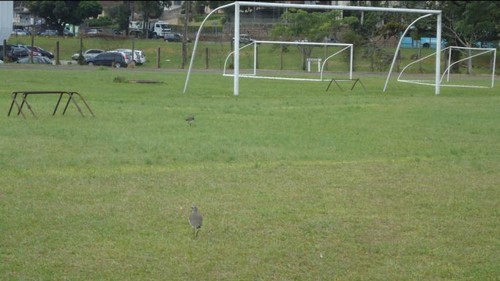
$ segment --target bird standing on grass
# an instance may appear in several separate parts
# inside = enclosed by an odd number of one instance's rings
[[[192,213],[190,214],[189,221],[190,224],[193,228],[193,234],[194,238],[197,238],[198,232],[202,225],[203,218],[201,214],[198,212],[198,208],[196,206],[192,206]]]
[[[190,115],[186,117],[185,120],[185,121],[191,126],[195,119],[193,115]]]

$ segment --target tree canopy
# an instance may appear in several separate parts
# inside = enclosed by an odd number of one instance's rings
[[[339,14],[335,11],[323,12],[309,12],[302,10],[290,9],[281,16],[281,22],[275,25],[272,32],[274,37],[281,36],[285,39],[290,40],[305,40],[318,42],[322,42],[330,33],[335,21]]]
[[[139,1],[138,4],[144,20],[146,21],[150,18],[159,18],[162,14],[165,7],[170,7],[171,5],[171,1]]]
[[[500,3],[496,1],[430,1],[430,8],[443,10],[443,19],[442,23],[444,36],[454,41],[456,45],[463,46],[474,46],[476,42],[497,41],[500,39]]]
[[[126,35],[127,33],[128,35],[128,29],[129,27],[131,10],[127,4],[123,3],[121,4],[116,6],[109,9],[109,17],[113,19],[113,24],[114,22],[117,26],[118,30],[124,30]]]
[[[102,11],[102,7],[98,1],[30,1],[28,5],[31,12],[35,15],[44,19],[47,24],[57,29],[60,35],[63,35],[63,31],[66,24],[80,25],[86,19],[93,17],[97,17]]]

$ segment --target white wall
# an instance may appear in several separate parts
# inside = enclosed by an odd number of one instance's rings
[[[8,39],[12,32],[13,26],[13,1],[0,1],[0,44],[4,44],[3,43],[4,40]]]

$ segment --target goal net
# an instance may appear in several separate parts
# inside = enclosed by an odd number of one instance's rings
[[[443,59],[442,66],[443,71],[440,77],[440,85],[444,87],[488,88],[493,88],[495,78],[496,48],[477,48],[467,47],[449,46],[441,50]],[[435,52],[414,61],[405,66],[400,73],[397,79],[398,82],[410,83],[424,85],[435,86],[435,82],[430,75],[422,74],[422,65],[425,65],[435,57]],[[488,71],[476,72],[478,68],[487,70]]]
[[[353,45],[341,43],[328,43],[297,41],[296,42],[284,41],[267,41],[258,40],[240,47],[239,54],[239,77],[284,80],[311,81],[320,81],[329,80],[333,78],[338,79],[351,80],[353,69]],[[234,76],[234,69],[233,65],[234,55],[234,51],[227,55],[224,63],[223,76]]]

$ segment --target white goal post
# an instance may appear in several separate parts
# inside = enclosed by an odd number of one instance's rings
[[[441,42],[441,24],[442,14],[440,10],[411,9],[401,8],[364,7],[356,6],[321,5],[309,4],[274,3],[262,2],[257,2],[237,1],[232,3],[220,6],[209,13],[202,22],[196,35],[190,63],[183,92],[186,92],[199,39],[200,34],[204,24],[211,15],[217,11],[234,5],[235,14],[234,23],[234,83],[233,88],[235,97],[239,95],[239,80],[240,76],[239,72],[240,68],[239,63],[239,57],[240,45],[239,41],[240,37],[240,6],[275,7],[305,9],[338,10],[365,11],[390,12],[409,13],[413,13],[429,15],[436,15],[437,19],[436,24],[436,38],[437,42]],[[436,44],[435,78],[435,94],[438,95],[440,91],[440,66],[441,44]],[[396,56],[397,52],[393,55]]]
[[[277,41],[255,40],[251,43],[247,44],[240,48],[240,51],[245,48],[249,47],[253,47],[253,66],[252,73],[246,74],[239,73],[239,77],[284,80],[309,81],[324,81],[324,71],[328,61],[344,51],[349,50],[349,79],[352,80],[353,66],[353,44],[339,43],[304,42]],[[341,47],[341,49],[328,56],[323,60],[316,61],[318,65],[319,78],[301,78],[273,76],[264,76],[259,74],[257,65],[258,59],[258,48],[260,44],[273,44],[303,46],[330,46]],[[223,76],[233,76],[236,74],[227,72],[229,59],[236,51],[228,53],[224,63]],[[309,59],[310,64],[314,59]]]

